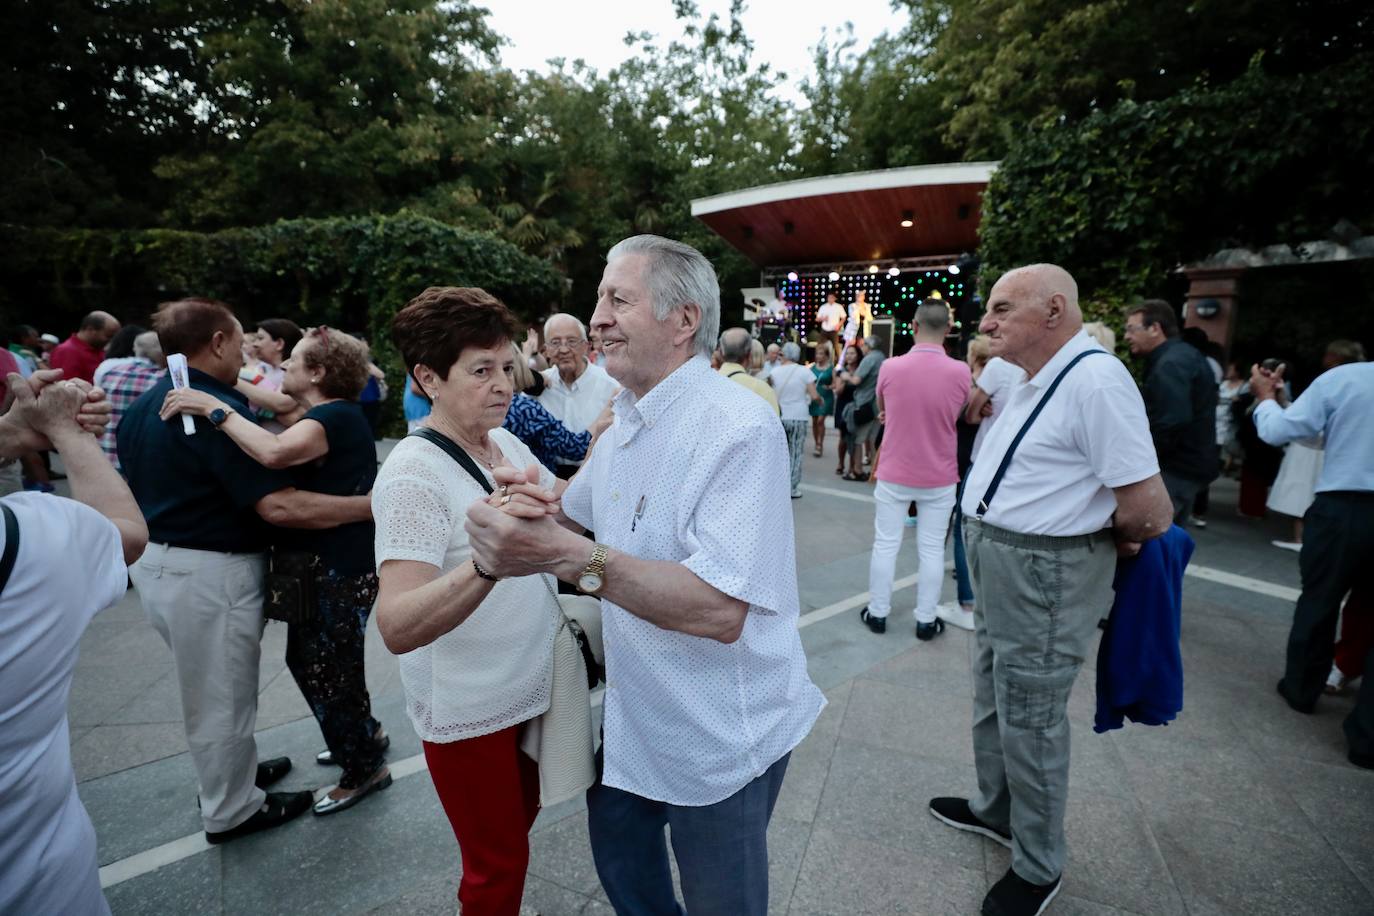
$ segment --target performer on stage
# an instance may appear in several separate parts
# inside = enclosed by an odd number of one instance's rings
[[[846,308],[837,302],[836,293],[827,293],[825,302],[817,311],[816,318],[818,329],[818,342],[829,342],[832,353],[838,352],[839,333],[844,325],[846,317]]]
[[[873,317],[871,305],[866,301],[866,293],[862,289],[855,292],[855,300],[848,305],[848,320],[845,327],[844,336],[846,346],[853,346],[857,340],[870,336]]]

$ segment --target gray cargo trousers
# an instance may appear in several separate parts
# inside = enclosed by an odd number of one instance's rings
[[[994,828],[1011,833],[1013,840],[1012,868],[1022,879],[1042,885],[1061,876],[1066,856],[1064,821],[1069,782],[1070,728],[1066,713],[1070,691],[1088,652],[1095,646],[1098,622],[1111,611],[1116,554],[1110,529],[1074,538],[1013,533],[966,517],[964,533],[976,596],[973,737],[979,791],[969,802],[973,814]]]

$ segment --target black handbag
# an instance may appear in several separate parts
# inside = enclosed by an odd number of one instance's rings
[[[270,553],[269,570],[264,581],[265,593],[263,611],[265,618],[298,625],[312,622],[317,615],[315,578],[319,557],[311,552],[274,549]]]
[[[869,401],[861,405],[856,406],[853,413],[853,421],[855,428],[863,426],[871,422],[876,419],[875,401]]]

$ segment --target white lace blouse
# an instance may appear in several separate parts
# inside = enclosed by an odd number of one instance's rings
[[[400,655],[400,672],[412,723],[422,740],[440,744],[489,734],[538,716],[548,708],[553,643],[557,616],[556,601],[539,575],[499,581],[474,613],[454,629],[428,645]],[[428,441],[412,437],[401,440],[380,469],[371,498],[376,525],[375,556],[378,567],[386,560],[414,560],[434,565],[446,572],[469,560],[470,550],[464,524],[469,504],[488,495],[452,458]],[[511,465],[521,469],[537,462],[527,447],[508,431],[498,428],[489,434]],[[551,488],[554,475],[544,469],[541,483]]]

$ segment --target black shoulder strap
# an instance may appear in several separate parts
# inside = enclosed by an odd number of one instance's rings
[[[1107,354],[1106,350],[1092,349],[1079,354],[1059,373],[1039,401],[1010,444],[988,488],[978,505],[977,515],[980,519],[988,510],[990,504],[1007,470],[1017,448],[1040,413],[1066,375],[1084,358],[1098,353]]]
[[[3,511],[5,531],[5,541],[3,553],[0,557],[0,592],[2,592],[9,580],[16,561],[20,535],[17,519],[15,515],[8,505],[0,504],[0,511]]]
[[[732,378],[737,375],[745,373],[745,370],[741,369],[730,373],[727,376],[727,378]]]
[[[420,438],[430,442],[444,451],[469,473],[482,487],[489,494],[493,492],[493,488],[471,457],[459,446],[446,436],[428,427],[422,427],[408,434],[408,436]]]

